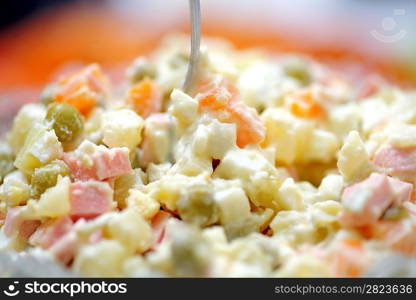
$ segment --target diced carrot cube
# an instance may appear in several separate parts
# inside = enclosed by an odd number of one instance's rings
[[[324,115],[324,111],[320,104],[316,100],[312,90],[308,88],[308,90],[303,91],[290,96],[286,100],[288,105],[291,112],[295,115],[300,117],[309,118],[316,118],[320,117]]]
[[[160,112],[162,105],[163,100],[161,91],[154,81],[148,78],[146,78],[134,85],[128,92],[126,101],[132,105],[134,110],[139,114],[145,118],[153,113]]]
[[[108,79],[106,78],[97,64],[93,64],[88,66],[79,72],[68,76],[62,79],[58,83],[58,88],[55,97],[55,102],[65,102],[77,108],[82,114],[87,115],[94,107],[99,97],[105,95],[109,84]]]
[[[237,132],[237,144],[239,147],[243,147],[249,144],[255,144],[261,142],[264,138],[265,132],[265,128],[263,124],[256,114],[255,110],[249,107],[241,101],[238,91],[232,84],[220,77],[216,77],[214,80],[202,84],[196,97],[199,102],[199,111],[208,113],[212,115],[220,121],[226,123],[232,123],[236,124]]]

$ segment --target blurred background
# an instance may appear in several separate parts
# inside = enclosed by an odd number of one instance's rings
[[[20,1],[2,0],[0,4],[0,122],[6,122],[24,102],[35,101],[41,88],[59,74],[90,62],[100,62],[116,81],[121,79],[126,64],[134,58],[147,53],[154,49],[161,37],[172,32],[189,32],[188,0],[24,0]],[[416,87],[416,1],[412,0],[313,0],[201,0],[204,36],[224,37],[240,48],[255,47],[266,47],[277,52],[300,52],[358,75],[376,72],[404,87]]]

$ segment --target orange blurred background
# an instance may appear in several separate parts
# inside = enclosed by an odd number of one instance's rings
[[[153,1],[146,1],[149,12],[130,16],[115,8],[113,1],[108,5],[76,1],[72,4],[54,7],[37,13],[0,33],[0,111],[6,110],[12,115],[22,102],[34,101],[43,85],[54,78],[58,72],[73,68],[83,63],[96,62],[101,63],[113,76],[117,80],[128,62],[140,55],[148,53],[155,48],[161,37],[170,32],[189,32],[189,17],[187,13],[187,1],[183,0],[179,3],[180,9],[175,10],[175,16],[162,23],[160,18],[165,18],[169,15],[168,11],[158,15],[163,6],[159,3],[154,10],[150,9]],[[322,25],[318,32],[308,32],[305,27],[298,29],[282,27],[280,31],[261,20],[261,16],[233,16],[225,10],[221,13],[217,8],[202,1],[203,17],[203,35],[227,38],[238,47],[263,47],[282,52],[302,52],[323,61],[362,75],[375,72],[404,86],[414,86],[416,79],[409,71],[405,64],[398,62],[394,55],[373,41],[360,41],[351,32],[353,21],[344,23],[341,19],[331,26]],[[331,36],[326,41],[318,36]],[[8,100],[7,109],[2,109],[6,105],[4,100]]]

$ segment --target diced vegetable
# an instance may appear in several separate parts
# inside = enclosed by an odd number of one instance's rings
[[[316,96],[311,88],[306,90],[296,93],[287,97],[286,99],[286,103],[290,110],[293,114],[299,117],[310,118],[316,118],[324,116],[325,113],[324,110],[315,98]]]
[[[220,77],[218,77],[213,80],[201,85],[196,98],[199,102],[199,108],[201,112],[206,112],[211,114],[221,122],[230,123],[235,123],[237,127],[237,143],[239,147],[243,147],[249,144],[255,144],[259,143],[264,139],[265,133],[265,128],[262,122],[256,114],[255,109],[249,107],[242,102],[239,96],[237,89],[224,79]]]
[[[160,89],[155,82],[149,79],[150,78],[146,78],[136,84],[129,90],[127,95],[126,102],[131,105],[136,112],[144,118],[146,118],[153,113],[161,112],[163,97]]]
[[[62,147],[54,131],[41,124],[38,124],[32,128],[27,136],[24,144],[18,153],[15,160],[14,165],[20,170],[27,173],[32,173],[33,170],[53,160],[61,157],[63,152]]]
[[[148,195],[138,190],[134,189],[130,189],[128,198],[126,200],[127,206],[136,210],[141,214],[144,218],[149,219],[153,218],[159,212],[160,206],[159,202],[154,199]]]
[[[147,250],[151,246],[152,234],[150,226],[140,214],[137,210],[129,208],[124,210],[113,218],[111,219],[106,228],[106,231],[110,237],[118,240],[132,252],[143,252]]]
[[[63,177],[69,174],[68,168],[64,162],[59,160],[55,160],[48,164],[36,169],[32,175],[31,182],[31,197],[37,198],[47,189],[56,185],[59,174]]]
[[[171,249],[175,273],[176,276],[185,276],[190,277],[197,276],[199,277],[207,275],[209,262],[209,249],[207,244],[197,230],[191,227],[184,227],[179,228],[173,232]]]
[[[103,119],[102,129],[103,135],[103,141],[109,148],[116,147],[126,147],[132,149],[136,146],[141,142],[141,133],[144,126],[144,122],[142,118],[134,112],[130,110],[126,109],[119,109],[121,110],[112,111],[104,114]]]
[[[119,241],[105,239],[97,243],[83,246],[79,249],[78,254],[74,260],[73,267],[75,271],[90,277],[96,277],[103,276],[107,277],[122,276],[122,266],[129,253]]]
[[[196,191],[189,194],[185,195],[177,202],[177,206],[180,217],[185,221],[200,226],[207,226],[212,224],[218,221],[218,209],[212,195],[209,191]]]
[[[49,188],[41,195],[39,200],[35,200],[33,199],[29,200],[26,207],[24,207],[24,211],[26,215],[34,216],[38,218],[57,218],[65,216],[69,214],[70,210],[70,181],[69,177],[60,177],[59,175],[57,184],[54,186]]]
[[[97,64],[93,64],[86,67],[81,71],[64,78],[59,81],[57,90],[54,96],[54,100],[57,102],[63,102],[71,105],[78,109],[81,114],[88,115],[89,113],[95,106],[100,97],[105,97],[109,83],[107,78],[103,74],[100,68]]]
[[[82,115],[72,106],[68,104],[64,103],[53,103],[48,106],[46,117],[45,119],[49,121],[57,136],[59,141],[63,143],[69,143],[74,141],[82,134],[84,126],[84,121]]]
[[[308,85],[311,83],[312,79],[312,75],[307,62],[306,60],[296,57],[290,57],[283,61],[283,69],[286,75],[287,75],[297,80],[304,86]]]
[[[13,163],[14,159],[13,155],[9,149],[4,145],[0,144],[0,185],[3,181],[5,176],[10,173],[13,169],[14,168]]]
[[[156,113],[158,114],[153,114],[145,120],[144,135],[143,141],[141,145],[142,150],[139,161],[141,166],[146,168],[149,163],[157,163],[157,164],[165,162],[168,158],[169,153],[171,145],[171,127],[172,125],[168,114],[164,113]]]
[[[45,107],[39,104],[28,104],[22,107],[14,119],[12,129],[9,134],[7,138],[9,144],[12,149],[14,154],[17,154],[19,150],[23,147],[26,137],[29,133],[32,128],[38,123],[42,122],[45,116],[46,112]]]
[[[139,57],[141,58],[136,59],[127,71],[127,75],[131,83],[136,83],[146,78],[153,79],[155,78],[156,74],[156,68],[154,64],[145,58],[143,57]]]
[[[3,196],[3,200],[9,206],[17,206],[25,204],[29,200],[30,196],[30,187],[27,180],[25,175],[20,171],[17,170],[10,173],[5,177],[4,182],[2,186],[2,190],[0,192]]]

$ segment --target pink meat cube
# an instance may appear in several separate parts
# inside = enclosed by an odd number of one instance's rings
[[[388,177],[389,182],[390,186],[392,189],[394,197],[394,199],[397,204],[401,204],[409,200],[410,202],[413,189],[413,184],[396,179],[397,178]]]
[[[40,224],[39,220],[27,220],[23,218],[20,214],[21,208],[19,207],[10,207],[8,210],[5,221],[3,229],[6,236],[10,236],[17,232],[20,238],[26,239],[33,233]]]
[[[416,256],[416,224],[412,224],[406,223],[401,222],[393,225],[385,235],[383,239],[390,247],[397,251],[410,256]]]
[[[64,160],[69,167],[72,177],[79,180],[88,180],[90,179],[103,180],[120,176],[128,173],[132,170],[129,155],[129,151],[126,147],[112,148],[107,148],[101,145],[102,146],[95,146],[95,150],[93,153],[89,154],[90,164],[86,163],[81,159],[78,156],[75,152],[64,154]]]
[[[416,171],[416,148],[412,148],[402,149],[390,146],[384,146],[379,149],[375,154],[373,158],[374,163],[384,172],[390,175],[405,177],[414,175]]]
[[[92,218],[107,212],[113,208],[113,192],[108,183],[90,180],[85,182],[79,181],[71,184],[70,191],[70,204],[71,208],[70,215],[73,218]]]
[[[410,201],[413,188],[413,185],[388,176],[384,174],[373,173],[367,179],[347,187],[344,191],[342,197],[342,202],[347,209],[340,217],[340,221],[343,225],[350,226],[362,226],[374,224],[382,215],[387,208],[392,205],[399,205],[406,201]]]
[[[165,236],[165,231],[166,223],[167,223],[169,219],[173,217],[170,213],[163,211],[159,211],[153,218],[151,224],[153,235],[153,247],[155,247],[162,242]]]
[[[72,229],[73,221],[68,217],[63,217],[59,219],[47,221],[39,227],[29,239],[29,243],[33,245],[43,247],[41,248],[47,249],[61,238]]]
[[[79,243],[78,237],[75,232],[76,231],[70,231],[52,245],[49,249],[53,256],[64,264],[68,264],[73,258],[77,250]]]

